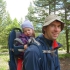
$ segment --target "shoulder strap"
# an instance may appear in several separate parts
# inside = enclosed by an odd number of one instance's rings
[[[41,44],[37,45],[37,46],[39,50],[41,59],[40,64],[40,69],[42,66],[44,58],[44,54],[43,53]]]
[[[43,51],[41,44],[36,40],[34,39],[36,38],[32,38],[31,42],[29,43],[32,44],[36,45],[39,50],[40,54],[41,61],[40,62],[40,69],[42,67],[43,59],[44,59],[44,55],[42,49]]]

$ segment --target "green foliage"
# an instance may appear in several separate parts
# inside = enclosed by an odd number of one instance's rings
[[[28,19],[33,22],[34,28],[35,28],[36,36],[40,35],[38,34],[41,33],[43,24],[44,24],[45,17],[49,14],[54,13],[60,15],[62,18],[62,22],[63,20],[66,24],[66,28],[65,26],[64,30],[67,30],[69,25],[70,25],[70,20],[68,20],[69,16],[70,8],[69,9],[70,5],[70,1],[68,0],[34,0],[32,5],[32,3],[31,2],[29,8],[28,9],[28,13],[25,18]],[[11,30],[15,27],[21,28],[20,27],[20,23],[21,25],[22,19],[19,23],[18,20],[15,18],[13,21],[11,18],[9,13],[7,12],[6,11],[6,2],[4,0],[0,0],[0,44],[2,45],[7,45],[8,43],[8,37]],[[66,49],[66,46],[67,40],[66,36],[69,38],[67,34],[65,36],[65,33],[61,33],[58,39],[58,41],[62,44],[64,49]],[[2,46],[4,47],[6,46]],[[62,12],[63,11],[65,12]]]
[[[70,58],[70,54],[59,54],[59,58]]]
[[[36,37],[42,33],[36,32],[35,35]]]
[[[64,18],[66,18],[69,17],[69,11],[70,11],[69,6],[70,6],[70,1],[68,0],[65,1],[64,0],[35,0],[33,2],[34,5],[33,5],[30,3],[30,5],[28,9],[28,13],[27,16],[26,16],[29,20],[31,20],[34,24],[35,25],[35,28],[37,32],[37,30],[41,31],[39,29],[41,29],[38,26],[36,26],[37,24],[41,23],[43,25],[45,18],[48,14],[54,13],[54,14],[59,14],[63,18],[62,21],[66,22],[66,24],[69,24],[69,21]],[[65,11],[63,12],[63,11]],[[66,16],[68,16],[66,17]],[[67,22],[66,21],[67,21]],[[38,28],[38,29],[37,28]]]
[[[4,52],[2,53],[7,52],[9,51],[8,47],[7,49],[3,48],[3,50],[1,47],[0,52]]]
[[[4,31],[4,36],[3,36],[5,41],[3,42],[6,43],[8,42],[8,37],[11,30],[16,27],[20,28],[20,26],[17,20],[18,19],[14,19],[10,25],[9,23],[8,27],[7,25]]]
[[[62,31],[57,39],[57,41],[61,43],[62,44],[62,48],[66,50],[66,36],[64,30],[63,33]]]
[[[0,53],[0,70],[8,70],[9,68],[8,62],[9,58],[8,54],[3,54],[1,55]]]
[[[26,19],[28,19],[33,22],[34,27],[36,32],[41,32],[41,29],[43,28],[41,28],[43,24],[45,17],[47,14],[47,12],[46,14],[44,8],[39,7],[35,6],[33,6],[30,2],[30,5],[28,9],[28,14],[26,15]]]
[[[3,45],[3,47],[5,47],[4,45],[7,45],[8,44],[8,37],[10,32],[14,27],[17,27],[20,28],[20,25],[18,21],[16,18],[13,21],[10,16],[8,12],[6,12],[6,2],[2,0],[0,0],[0,45]],[[7,46],[6,47],[7,47]]]
[[[35,29],[36,32],[41,32],[42,29],[42,26],[43,26],[45,18],[48,14],[51,14],[54,13],[54,14],[57,14],[60,15],[62,18],[61,20],[64,21],[65,23],[67,25],[65,26],[64,31],[66,32],[64,34],[62,33],[62,35],[60,35],[58,41],[61,42],[63,44],[64,49],[67,49],[65,48],[66,46],[69,47],[68,45],[69,45],[68,39],[69,40],[69,37],[70,36],[69,33],[67,33],[68,30],[67,30],[69,25],[70,25],[70,20],[69,20],[69,17],[70,17],[70,8],[69,8],[70,7],[70,0],[35,0],[33,1],[34,5],[31,5],[29,6],[29,9],[31,9],[31,10],[28,10],[27,18],[30,19],[34,23]],[[31,8],[33,8],[32,10]],[[39,24],[41,24],[41,26]],[[30,13],[30,12],[32,12]],[[31,15],[29,16],[29,15]],[[64,35],[62,36],[62,35]],[[61,39],[63,39],[61,40]],[[67,45],[66,45],[67,44]]]
[[[6,6],[6,2],[2,0],[0,0],[0,22],[2,22],[2,21],[6,14],[6,9],[5,11]],[[2,23],[0,23],[0,24],[1,24]]]

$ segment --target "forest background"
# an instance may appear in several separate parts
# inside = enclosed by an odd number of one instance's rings
[[[28,19],[33,22],[33,23],[35,30],[36,36],[37,36],[41,33],[43,24],[44,22],[45,17],[49,15],[50,14],[57,14],[62,17],[62,21],[66,22],[65,23],[65,27],[64,30],[60,33],[59,38],[56,40],[59,42],[64,46],[60,49],[58,50],[63,50],[66,52],[64,53],[69,53],[70,51],[70,0],[33,0],[33,3],[30,3],[30,4],[28,8],[28,12],[26,16],[25,15],[25,19]],[[23,21],[22,17],[19,21],[17,18],[14,18],[13,21],[8,11],[6,11],[6,1],[2,0],[0,0],[0,50],[1,54],[3,52],[8,52],[8,39],[10,31],[14,28],[16,28],[14,27],[20,28],[20,26]],[[1,58],[3,56],[1,55],[0,55]],[[8,60],[9,59],[5,60],[8,61]],[[3,70],[2,68],[1,70]],[[20,12],[19,13],[20,15]]]

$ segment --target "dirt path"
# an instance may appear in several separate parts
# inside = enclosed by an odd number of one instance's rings
[[[60,59],[60,62],[61,70],[70,70],[70,58],[63,58],[65,59]]]

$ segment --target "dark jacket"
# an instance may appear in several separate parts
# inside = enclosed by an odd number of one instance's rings
[[[31,45],[27,48],[27,50],[25,51],[25,53],[24,53],[24,67],[25,67],[25,70],[60,70],[60,63],[59,63],[59,59],[58,59],[58,49],[56,49],[56,51],[54,52],[54,54],[51,53],[43,53],[42,55],[43,55],[43,58],[42,58],[41,53],[38,47],[38,46],[35,45]],[[36,39],[40,43],[41,46],[39,46],[40,47],[42,48],[42,52],[43,50],[52,50],[52,41],[45,38],[44,38],[44,36],[42,35],[36,38]],[[54,55],[54,54],[56,54]],[[43,61],[42,60],[43,59]],[[41,62],[42,61],[42,62]]]

